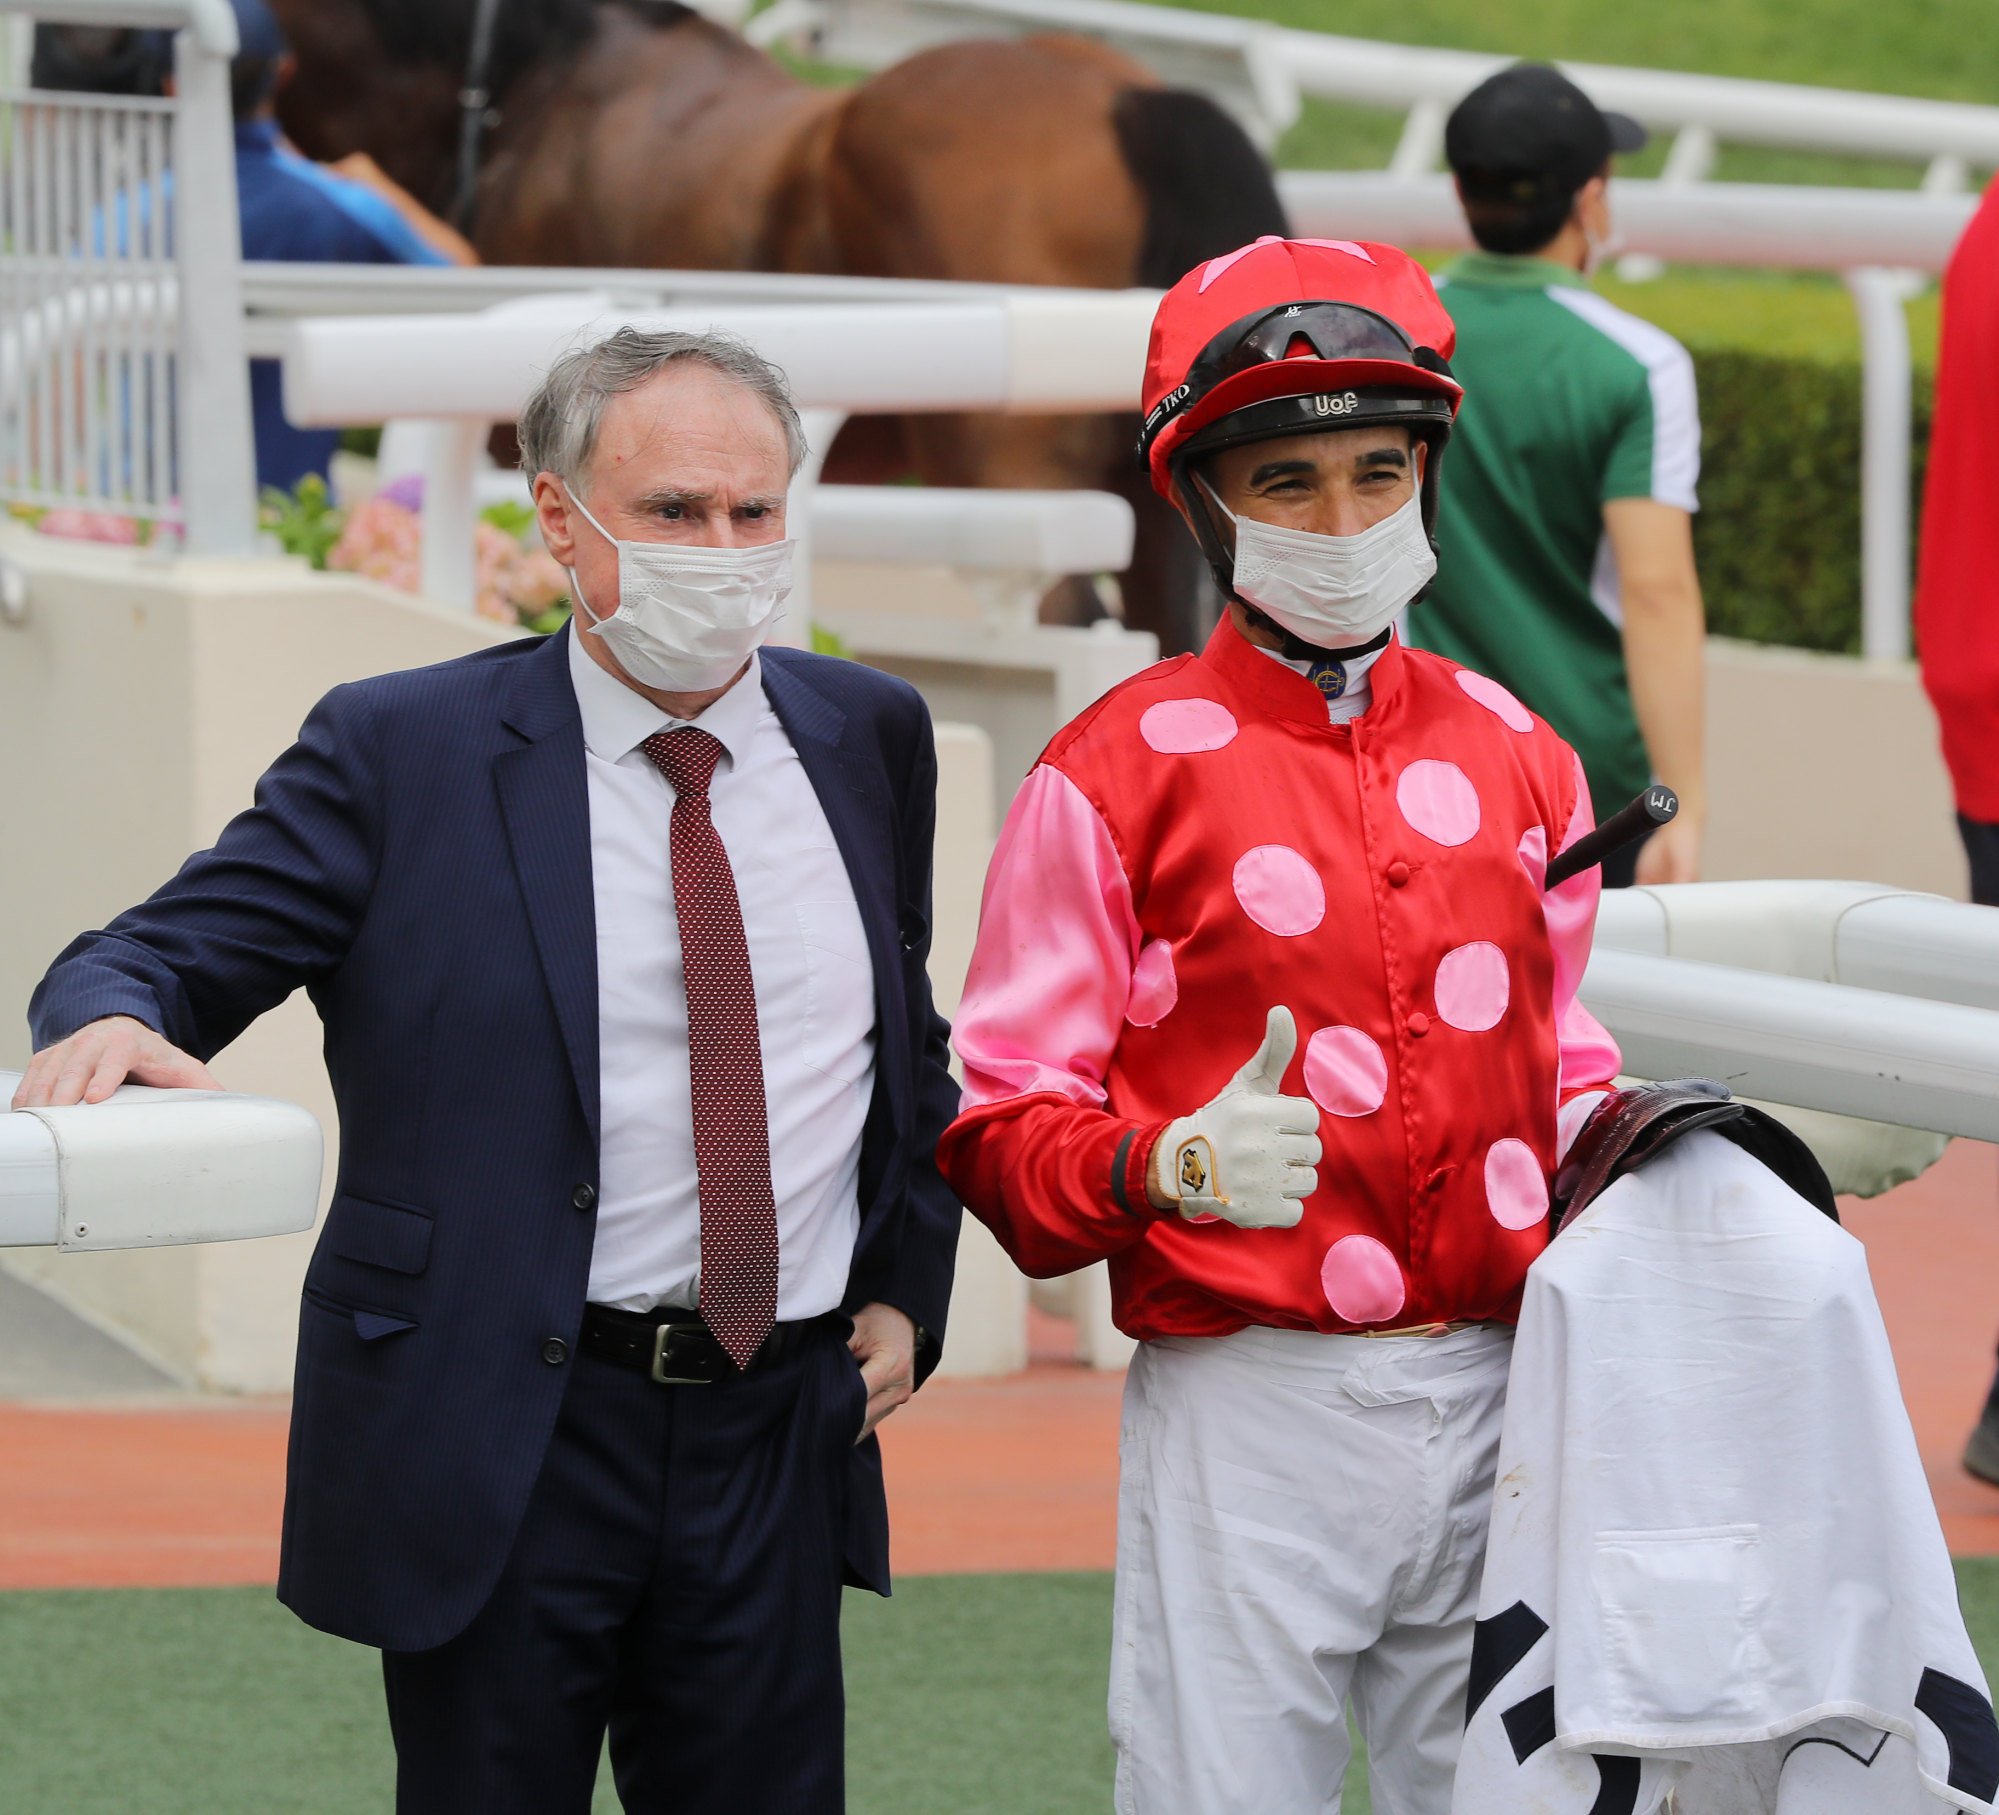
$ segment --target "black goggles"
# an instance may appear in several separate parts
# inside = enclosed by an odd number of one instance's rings
[[[1406,334],[1391,320],[1356,304],[1322,301],[1286,304],[1240,320],[1216,335],[1195,359],[1183,383],[1167,394],[1145,418],[1138,445],[1142,462],[1165,424],[1230,377],[1287,358],[1297,340],[1303,338],[1321,360],[1380,360],[1447,373],[1446,363],[1431,349],[1415,347]]]

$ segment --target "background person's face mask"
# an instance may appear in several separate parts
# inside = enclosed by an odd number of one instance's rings
[[[577,605],[589,622],[586,630],[601,637],[627,675],[642,685],[666,692],[700,692],[726,685],[767,636],[791,590],[793,542],[789,539],[747,548],[713,548],[617,539],[570,491],[569,500],[618,554],[619,604],[613,615],[601,616],[585,600],[574,569],[569,570]]]
[[[1365,645],[1389,627],[1436,573],[1436,559],[1422,520],[1419,488],[1397,511],[1358,535],[1332,536],[1274,525],[1237,515],[1215,500],[1235,527],[1234,592],[1306,643],[1329,649]]]

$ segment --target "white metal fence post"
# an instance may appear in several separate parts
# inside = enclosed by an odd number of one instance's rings
[[[1421,98],[1410,107],[1394,152],[1387,167],[1390,173],[1399,176],[1422,176],[1435,170],[1442,156],[1448,111],[1440,101]]]
[[[1692,125],[1683,128],[1676,134],[1660,173],[1659,182],[1685,187],[1708,180],[1717,159],[1718,145],[1712,132],[1704,126]],[[1666,263],[1651,253],[1632,253],[1624,256],[1617,265],[1617,275],[1625,282],[1654,282],[1665,273]],[[1616,189],[1612,188],[1612,209],[1614,222]]]
[[[812,524],[813,504],[829,451],[848,415],[844,410],[806,408],[801,413],[808,449],[806,458],[791,481],[787,501],[787,533],[794,542],[793,585],[784,617],[780,620],[770,640],[809,648],[813,621],[813,554]]]
[[[244,342],[238,202],[236,190],[229,60],[182,30],[175,40],[178,99],[173,205],[179,301],[176,443],[187,551],[207,555],[250,555],[256,547],[255,484],[249,381]]]
[[[1861,640],[1863,656],[1876,660],[1906,660],[1910,653],[1910,486],[1912,451],[1912,360],[1905,304],[1921,280],[1908,271],[1865,267],[1848,272],[1846,280],[1856,305],[1862,341],[1861,558]]]
[[[402,450],[416,449],[412,468],[422,477],[420,584],[422,595],[438,603],[473,611],[477,603],[476,535],[479,512],[475,489],[491,424],[482,417],[407,422],[395,426],[407,439]]]

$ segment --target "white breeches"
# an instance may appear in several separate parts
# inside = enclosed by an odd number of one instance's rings
[[[1510,1329],[1482,1327],[1435,1337],[1360,1338],[1253,1328],[1222,1339],[1167,1339],[1141,1344],[1128,1376],[1123,1414],[1118,1552],[1109,1715],[1118,1755],[1116,1810],[1133,1815],[1338,1815],[1348,1757],[1347,1700],[1367,1743],[1374,1815],[1447,1815],[1463,1731],[1468,1668],[1512,1339]]]

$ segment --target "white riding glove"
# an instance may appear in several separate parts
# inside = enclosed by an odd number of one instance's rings
[[[1148,1171],[1148,1194],[1157,1208],[1177,1208],[1184,1218],[1216,1217],[1246,1228],[1295,1227],[1302,1218],[1303,1200],[1316,1191],[1322,1147],[1318,1134],[1319,1111],[1313,1100],[1281,1095],[1281,1082],[1296,1050],[1296,1021],[1287,1006],[1270,1008],[1264,1040],[1258,1050],[1210,1104],[1169,1124],[1154,1149]]]

